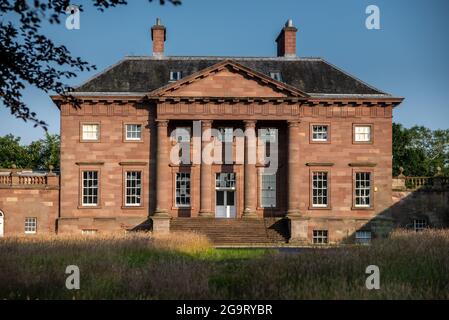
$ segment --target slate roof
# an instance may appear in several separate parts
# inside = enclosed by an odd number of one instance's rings
[[[160,58],[146,57],[126,57],[114,65],[96,75],[75,89],[76,93],[144,94],[169,84],[169,71],[181,71],[183,77],[190,75],[224,60],[232,60],[255,71],[268,75],[272,72],[280,72],[282,76],[282,81],[296,88],[313,96],[328,95],[354,96],[361,95],[390,97],[390,95],[371,86],[352,76],[320,58],[296,58],[292,59],[263,57],[177,57],[173,56]]]

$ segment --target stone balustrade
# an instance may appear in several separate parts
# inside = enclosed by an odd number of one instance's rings
[[[404,190],[408,190],[433,189],[449,189],[449,177],[443,176],[441,172],[441,168],[437,167],[437,173],[432,177],[408,177],[403,174],[403,169],[401,166],[399,176],[393,178],[392,185],[393,190],[397,190],[399,191]]]
[[[0,169],[0,188],[17,188],[40,189],[40,188],[47,189],[55,189],[59,188],[60,181],[59,180],[59,175],[53,172],[51,167],[50,171],[41,173],[42,172],[36,172],[25,170],[18,169],[12,168],[14,169]]]

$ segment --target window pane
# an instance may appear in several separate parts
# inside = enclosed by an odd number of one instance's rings
[[[170,71],[170,81],[176,81],[181,79],[182,77],[182,72],[180,71]]]
[[[190,173],[176,173],[176,188],[175,192],[176,196],[175,202],[176,200],[176,206],[190,206],[191,195],[190,190]]]
[[[216,187],[219,188],[225,188],[234,189],[235,187],[235,173],[217,173],[216,176]]]
[[[369,244],[371,241],[371,232],[369,231],[358,231],[357,230],[355,239],[357,243],[364,244]]]
[[[312,206],[317,207],[326,207],[328,204],[328,193],[327,172],[313,172],[312,181]]]
[[[269,175],[267,174],[262,174],[261,177],[261,207],[265,208],[274,207],[276,206],[276,175],[274,174]]]
[[[82,127],[82,136],[83,140],[98,140],[99,132],[99,125],[97,124],[83,124]]]
[[[129,140],[140,140],[141,138],[141,125],[139,124],[127,124],[126,127],[126,139]]]
[[[327,244],[328,242],[328,231],[326,230],[313,230],[313,243],[316,244]]]
[[[216,205],[219,206],[223,206],[224,204],[224,191],[217,191],[216,194]]]
[[[227,191],[227,205],[230,206],[234,206],[234,191]]]
[[[142,175],[141,171],[127,171],[125,175],[125,206],[141,206],[142,183],[141,184]]]
[[[24,226],[25,233],[36,233],[37,229],[37,218],[33,217],[28,217],[26,218],[25,219],[25,228]]]
[[[96,171],[84,171],[83,173],[82,190],[82,204],[88,206],[92,206],[97,205],[98,201],[98,172]]]
[[[367,142],[371,141],[371,126],[355,126],[354,132],[355,138],[354,136],[355,141],[360,142]]]
[[[326,125],[313,125],[312,128],[312,140],[315,141],[327,141],[328,137],[328,126]]]
[[[369,207],[371,204],[370,198],[371,192],[371,173],[367,172],[357,172],[355,175],[355,206],[364,207]]]

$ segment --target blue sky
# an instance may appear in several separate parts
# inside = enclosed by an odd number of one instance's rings
[[[156,17],[160,17],[167,30],[166,55],[275,56],[276,48],[274,40],[287,19],[291,18],[298,29],[297,40],[298,56],[320,56],[377,88],[407,99],[394,112],[394,121],[409,127],[416,124],[443,129],[449,128],[449,42],[446,37],[449,30],[449,0],[414,1],[402,0],[297,0],[285,1],[263,0],[183,0],[183,6],[174,7],[169,4],[160,7],[159,1],[131,0],[129,5],[110,9],[102,13],[89,6],[87,0],[73,3],[84,5],[85,11],[81,13],[81,30],[67,30],[63,24],[54,26],[44,25],[43,32],[57,43],[66,45],[73,55],[79,56],[99,67],[97,71],[80,73],[78,77],[67,82],[72,85],[77,85],[127,55],[151,55],[150,27],[154,24]],[[59,112],[46,94],[32,88],[26,88],[25,100],[49,126],[50,133],[59,133]],[[22,138],[23,144],[43,137],[43,130],[23,121],[12,118],[3,105],[0,109],[0,135],[11,133]],[[369,30],[365,28],[365,8],[372,3],[380,8],[381,30]]]

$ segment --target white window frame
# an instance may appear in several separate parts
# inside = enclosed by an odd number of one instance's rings
[[[313,244],[324,245],[328,244],[329,242],[329,235],[328,230],[321,229],[319,230],[313,230],[312,236],[312,240]]]
[[[312,171],[312,208],[327,208],[329,205],[329,172],[325,171]],[[318,200],[321,199],[321,203],[320,204]],[[321,191],[321,194],[318,193]]]
[[[142,125],[139,123],[134,123],[136,124],[131,123],[127,123],[126,125],[125,123],[125,140],[128,141],[141,141],[142,139]],[[133,137],[132,135],[134,135],[137,137]],[[131,135],[131,136],[130,138],[129,135],[130,133]]]
[[[82,136],[82,141],[99,141],[100,133],[100,124],[96,123],[83,123],[81,124]],[[94,131],[93,128],[97,128]]]
[[[413,222],[413,224],[415,232],[418,232],[423,230],[427,228],[428,226],[427,220],[425,219],[414,219]]]
[[[97,229],[82,229],[81,232],[82,235],[95,235],[97,233]]]
[[[99,202],[99,171],[97,170],[83,170],[81,174],[82,175],[81,179],[82,184],[81,189],[82,187],[81,198],[81,203],[83,207],[94,207],[98,206]],[[91,202],[85,202],[85,197],[93,199],[96,197],[96,201],[95,203]],[[90,190],[94,190],[96,189],[97,190],[96,195],[90,193],[86,194],[86,191]],[[92,177],[89,177],[88,173],[96,173],[96,178]],[[95,186],[92,182],[92,186],[89,186],[88,183],[90,181],[97,181]]]
[[[270,77],[274,80],[281,82],[282,82],[282,76],[281,72],[277,71],[273,71],[271,72],[270,73]]]
[[[370,208],[372,205],[372,172],[366,172],[358,171],[360,172],[355,172],[354,179],[355,179],[354,184],[354,207],[359,208]],[[357,203],[358,198],[359,199],[368,199],[368,204],[364,203]],[[361,182],[365,182],[365,183],[362,187],[362,185],[357,186],[359,181]],[[364,175],[365,177],[363,180],[361,177],[359,179],[359,175]],[[367,176],[368,174],[368,179],[366,179],[366,174]],[[368,182],[368,186],[367,187],[366,182]],[[358,196],[358,191],[360,192]],[[361,202],[366,202],[362,200]]]
[[[372,233],[371,231],[359,230],[360,231],[356,231],[355,239],[356,243],[363,244],[369,244],[371,241],[372,237]]]
[[[317,142],[327,142],[329,138],[329,125],[322,125],[318,124],[316,125],[312,125],[312,141]],[[324,136],[325,136],[325,138],[321,137]]]
[[[357,142],[371,142],[372,140],[372,126],[370,125],[355,125],[354,128],[354,141]]]
[[[37,232],[37,218],[35,217],[26,217],[25,220],[24,230],[25,234],[36,234]]]
[[[125,207],[138,207],[142,206],[142,171],[138,170],[126,170],[125,173],[125,186],[124,184]],[[136,202],[131,201],[129,202],[130,199],[134,199]]]
[[[170,70],[170,81],[172,82],[180,80],[182,77],[182,71],[176,71],[172,70],[171,72]]]
[[[220,173],[216,173],[216,185],[215,185],[217,190],[235,190],[236,182],[236,174],[233,172],[229,173],[225,173],[221,172]]]
[[[190,173],[178,172],[175,177],[175,207],[180,208],[190,208],[191,206],[191,175]],[[182,203],[181,199],[185,199],[184,203]]]
[[[263,208],[275,208],[277,204],[276,193],[276,174],[266,174],[262,173],[260,176],[260,187],[261,185],[260,194],[260,207]],[[266,195],[264,198],[264,194]]]

